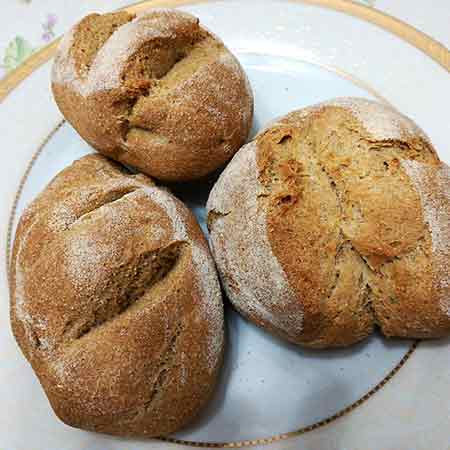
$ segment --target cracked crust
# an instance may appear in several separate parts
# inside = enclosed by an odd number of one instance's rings
[[[244,71],[236,59],[220,40],[200,26],[198,19],[188,14],[174,10],[151,10],[147,13],[136,17],[124,12],[103,15],[95,14],[85,17],[63,39],[53,67],[52,86],[55,99],[61,111],[82,137],[98,151],[118,161],[134,166],[144,173],[166,181],[184,181],[202,177],[226,163],[246,140],[252,124],[253,108],[252,92]]]
[[[11,268],[11,323],[16,340],[35,371],[57,415],[69,425],[90,430],[123,435],[157,436],[175,431],[192,419],[211,396],[220,367],[223,349],[223,313],[218,279],[202,233],[191,213],[167,191],[154,185],[148,177],[126,173],[123,168],[99,155],[91,155],[78,160],[59,174],[24,212],[17,229]]]
[[[386,336],[417,338],[438,337],[450,334],[448,265],[442,263],[450,257],[450,239],[446,239],[450,215],[448,171],[425,136],[409,119],[380,104],[362,99],[338,99],[288,114],[260,133],[252,143],[241,149],[224,172],[211,193],[208,203],[211,243],[221,277],[232,303],[251,320],[297,344],[319,348],[348,345],[363,339],[378,325]],[[269,272],[264,274],[265,292],[258,296],[258,277],[244,275],[258,273],[269,261],[280,268],[282,278]],[[265,253],[248,251],[256,240],[266,240],[270,246]],[[258,184],[257,190],[246,189],[249,177]],[[264,227],[256,229],[257,217],[264,217]],[[280,295],[280,280],[290,295]],[[283,324],[294,323],[296,327],[277,324],[284,314]],[[272,313],[270,320],[261,312],[268,309]],[[436,236],[440,237],[440,250],[436,251]],[[252,203],[255,214],[246,212]],[[247,163],[249,159],[255,160],[253,167]]]

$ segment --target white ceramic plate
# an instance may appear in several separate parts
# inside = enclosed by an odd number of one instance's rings
[[[1,272],[0,289],[3,299],[0,305],[0,447],[7,449],[86,450],[164,448],[171,446],[190,445],[223,446],[268,445],[272,448],[339,449],[448,449],[450,444],[450,370],[449,341],[417,344],[411,341],[387,340],[377,335],[350,349],[327,351],[305,351],[274,338],[245,321],[227,307],[227,351],[219,387],[211,404],[191,426],[171,437],[172,442],[119,439],[72,429],[57,420],[29,366],[20,353],[11,335],[9,324],[6,273]],[[199,16],[202,22],[218,34],[237,55],[247,72],[255,93],[255,131],[270,120],[293,109],[338,96],[356,95],[388,102],[416,120],[428,133],[444,160],[450,161],[448,126],[450,81],[447,71],[426,55],[400,38],[363,20],[323,7],[288,1],[231,1],[186,5],[182,8]],[[36,71],[11,93],[0,110],[3,156],[0,168],[0,185],[5,199],[0,206],[1,233],[6,236],[13,200],[17,198],[11,222],[12,232],[24,207],[56,173],[79,157],[92,151],[65,122],[55,130],[61,119],[48,87],[50,65],[46,64]],[[174,192],[189,204],[204,226],[204,204],[211,185],[203,184],[175,187]],[[29,170],[21,184],[21,177],[28,166]]]

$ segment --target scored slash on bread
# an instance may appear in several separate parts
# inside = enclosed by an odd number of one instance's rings
[[[211,396],[221,364],[224,343],[223,312],[219,282],[205,239],[191,212],[165,189],[155,186],[147,176],[130,174],[123,168],[100,155],[88,155],[61,172],[24,212],[17,229],[11,267],[11,322],[16,339],[37,375],[57,415],[67,424],[85,429],[123,435],[156,436],[174,431],[192,419]]]
[[[438,168],[421,164],[415,161],[406,160],[401,163],[420,197],[424,221],[426,223],[431,234],[431,240],[433,261],[434,279],[433,286],[436,292],[436,298],[439,302],[442,310],[450,317],[450,273],[449,269],[450,247],[450,168],[445,164],[441,164]]]
[[[449,234],[450,202],[449,168],[441,162],[426,136],[413,122],[391,108],[369,100],[347,98],[334,100],[288,114],[261,132],[254,141],[241,149],[225,170],[212,190],[207,206],[211,245],[225,290],[236,308],[255,323],[295,343],[318,348],[349,345],[368,336],[377,324],[385,335],[415,338],[438,337],[450,334]]]
[[[237,60],[218,38],[201,26],[198,19],[181,11],[153,9],[137,17],[124,12],[101,15],[97,14],[89,15],[76,25],[63,39],[55,59],[52,74],[52,88],[56,102],[62,113],[84,139],[100,152],[112,158],[135,167],[147,174],[166,181],[185,181],[205,176],[227,162],[246,140],[252,124],[253,112],[253,98],[251,88],[244,71]]]

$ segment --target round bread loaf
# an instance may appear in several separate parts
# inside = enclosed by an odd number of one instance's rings
[[[386,336],[416,338],[441,337],[450,333],[450,169],[440,161],[428,139],[412,121],[387,106],[364,99],[342,98],[294,112],[275,122],[239,151],[225,170],[211,192],[207,206],[211,245],[226,293],[238,311],[258,325],[294,343],[317,348],[348,345],[367,337],[377,324]]]
[[[11,269],[11,322],[16,340],[36,373],[56,414],[67,424],[84,429],[122,435],[158,436],[177,430],[195,416],[211,395],[221,364],[224,341],[223,312],[219,282],[204,236],[190,211],[167,191],[156,186],[145,176],[126,173],[124,169],[100,155],[89,155],[77,161],[59,174],[24,212],[16,232]]]
[[[53,66],[52,87],[55,99],[62,113],[84,139],[98,151],[118,161],[134,166],[144,173],[165,181],[183,181],[203,177],[228,161],[246,140],[252,124],[253,100],[251,89],[245,73],[237,60],[218,38],[199,25],[198,19],[184,12],[155,9],[137,17],[125,12],[89,15],[82,20],[63,38]]]

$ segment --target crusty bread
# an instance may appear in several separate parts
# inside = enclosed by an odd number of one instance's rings
[[[412,121],[387,106],[364,99],[343,98],[291,113],[271,125],[237,153],[212,190],[207,206],[211,245],[225,290],[236,309],[253,322],[295,343],[316,348],[348,345],[369,336],[376,324],[386,336],[417,338],[440,337],[450,333],[450,170],[439,159],[428,139]]]
[[[224,343],[222,302],[218,278],[204,237],[192,214],[167,191],[154,185],[150,179],[142,175],[131,175],[118,165],[99,155],[89,155],[77,161],[60,173],[24,212],[16,232],[11,269],[11,318],[13,331],[20,347],[36,373],[56,414],[67,424],[80,428],[115,434],[152,436],[165,434],[180,428],[194,416],[210,397],[220,368]]]
[[[114,159],[135,167],[144,173],[165,181],[183,181],[203,177],[228,161],[246,140],[252,124],[253,100],[251,89],[244,71],[237,60],[218,38],[202,27],[197,18],[180,11],[155,9],[137,17],[125,12],[89,15],[79,22],[63,39],[53,65],[52,86],[55,99],[62,113],[84,139],[100,152]]]

